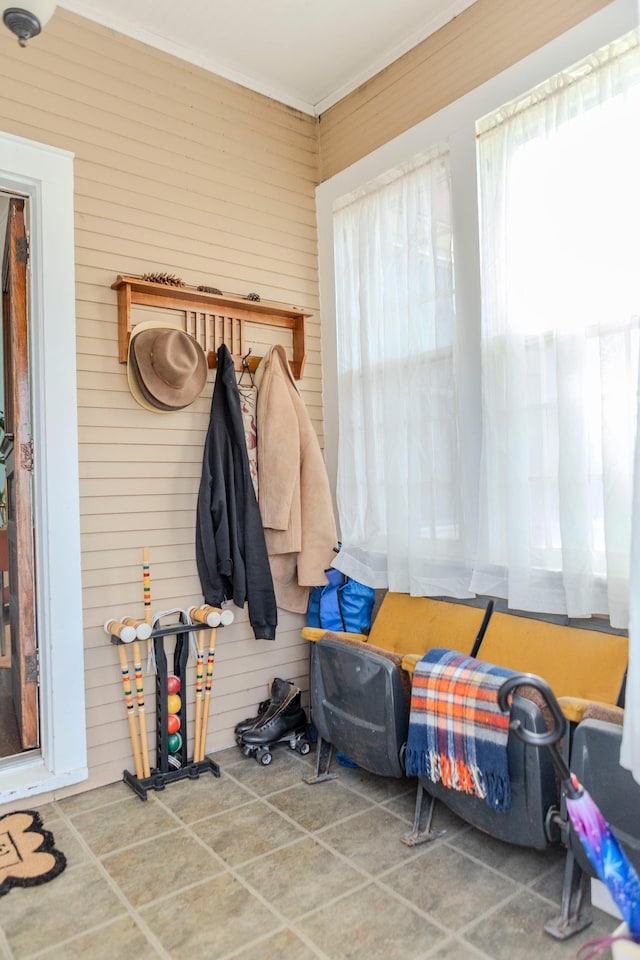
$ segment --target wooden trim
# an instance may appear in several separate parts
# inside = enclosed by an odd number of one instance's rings
[[[286,328],[292,331],[293,358],[291,365],[294,378],[302,379],[305,361],[305,319],[312,315],[295,307],[270,301],[251,301],[239,296],[206,293],[190,286],[176,287],[146,281],[134,276],[119,275],[111,288],[118,292],[118,358],[120,363],[127,363],[129,341],[132,328],[131,312],[133,304],[183,311],[185,328],[202,346],[208,359],[209,367],[215,367],[215,352],[222,343],[227,343],[237,370],[242,370],[242,360],[246,353],[246,322]]]

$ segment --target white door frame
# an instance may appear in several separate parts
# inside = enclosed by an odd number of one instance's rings
[[[76,783],[88,777],[87,762],[81,582],[77,421],[73,182],[73,153],[0,132],[0,187],[28,197],[30,210],[30,271],[28,276],[30,312],[30,349],[34,454],[34,521],[37,534],[36,580],[37,586],[36,610],[40,667],[40,724],[41,748],[3,762],[0,771],[0,804]]]

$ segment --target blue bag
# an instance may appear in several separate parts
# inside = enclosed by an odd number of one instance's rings
[[[328,630],[367,634],[371,626],[371,617],[374,601],[374,590],[347,576],[335,568],[329,568],[325,573],[329,581],[327,585],[314,587],[310,593],[307,615],[307,626],[322,628]]]

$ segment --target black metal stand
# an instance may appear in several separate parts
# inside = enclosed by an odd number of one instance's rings
[[[445,830],[433,830],[431,826],[435,804],[435,797],[429,795],[419,780],[418,782],[413,829],[399,838],[406,846],[414,846],[437,839],[445,834]]]
[[[216,777],[221,777],[219,765],[209,758],[195,762],[187,757],[188,725],[186,690],[186,671],[189,652],[189,633],[209,628],[207,624],[201,623],[187,624],[175,624],[154,629],[150,638],[153,643],[156,666],[156,764],[149,777],[139,778],[126,769],[123,773],[123,779],[143,801],[147,799],[147,792],[151,789],[158,791],[164,790],[167,784],[184,779],[198,779],[201,773],[210,772]],[[169,715],[167,700],[167,658],[164,646],[165,637],[176,637],[172,673],[180,680],[181,706],[178,712],[182,742],[180,749],[176,753],[169,754],[167,721]],[[112,636],[111,641],[116,644],[123,643],[119,638]]]
[[[338,778],[338,774],[329,772],[333,751],[333,746],[322,738],[318,732],[316,751],[316,774],[303,778],[303,781],[309,784],[314,784]]]

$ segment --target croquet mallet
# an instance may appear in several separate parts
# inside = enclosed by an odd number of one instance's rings
[[[203,726],[203,685],[204,663],[204,640],[203,635],[204,631],[198,630],[197,651],[195,710],[194,747],[193,758],[195,763],[204,758],[204,741],[206,737],[206,726]],[[191,607],[188,612],[192,620],[209,625],[213,634],[220,623],[220,609],[208,605],[201,607]],[[207,667],[207,679],[210,691],[211,687],[209,679],[209,661]],[[213,670],[213,662],[211,662],[211,674]],[[209,654],[211,657],[211,642]]]
[[[126,644],[135,640],[135,629],[113,619],[105,622],[104,629],[109,635],[117,637],[121,641],[117,645],[120,662],[124,696],[127,709],[127,715],[136,776],[140,779],[143,777],[143,767],[135,716],[132,687],[126,650]]]
[[[145,778],[150,777],[150,765],[144,694],[144,685],[142,667],[142,658],[139,640],[148,640],[152,632],[152,624],[129,617],[125,617],[120,621],[126,626],[132,626],[136,632],[136,639],[132,643],[136,689],[143,774]]]

